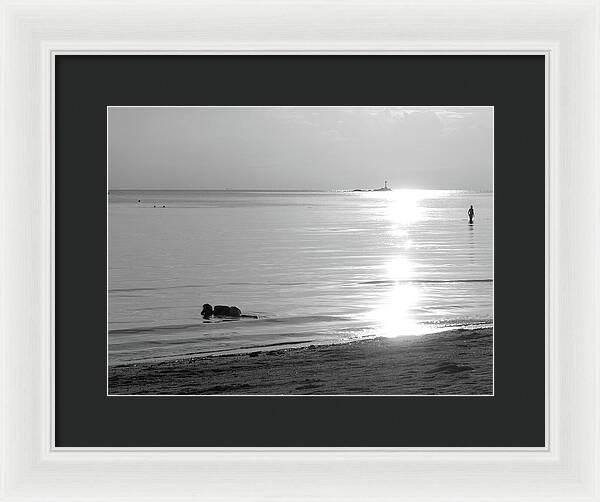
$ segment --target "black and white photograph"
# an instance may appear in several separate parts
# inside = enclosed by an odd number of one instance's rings
[[[0,49],[0,185],[2,192],[0,264],[0,501],[274,500],[367,502],[404,500],[600,502],[600,357],[599,326],[600,160],[600,0],[532,0],[527,2],[297,1],[36,1],[0,1],[3,37]]]
[[[322,395],[367,396],[494,396],[494,108],[490,106],[284,106],[210,107],[108,106],[107,113],[107,395],[313,396]]]

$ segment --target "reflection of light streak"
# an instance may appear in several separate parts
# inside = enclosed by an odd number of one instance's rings
[[[389,231],[390,234],[396,237],[405,237],[408,235],[408,231],[404,229],[399,229],[396,224],[395,226],[394,224]]]
[[[387,220],[404,225],[408,225],[422,219],[423,211],[418,203],[419,199],[412,197],[403,196],[401,195],[387,204],[385,211]]]
[[[404,189],[387,192],[373,192],[368,194],[371,198],[380,199],[383,203],[383,216],[388,220],[397,225],[408,225],[422,219],[424,215],[420,202],[425,198],[431,197],[431,192],[426,190]],[[392,230],[398,231],[397,228]]]
[[[383,299],[381,305],[366,314],[367,321],[375,327],[375,335],[389,337],[419,335],[425,332],[424,326],[418,324],[412,315],[412,310],[418,305],[420,298],[420,288],[409,282],[414,276],[415,264],[408,259],[405,255],[401,255],[384,264],[381,268],[385,271],[385,279],[393,283]],[[447,196],[453,192],[441,191],[401,189],[388,192],[371,192],[363,194],[377,202],[378,217],[388,221],[391,224],[387,234],[400,238],[394,245],[396,250],[402,249],[404,254],[413,246],[413,241],[408,238],[411,225],[426,218],[426,209],[422,204],[422,200]]]
[[[421,330],[415,320],[411,318],[411,309],[419,302],[420,290],[412,284],[404,282],[411,279],[413,273],[414,265],[403,256],[397,256],[382,267],[385,271],[385,279],[394,282],[391,290],[387,293],[380,306],[367,313],[366,319],[375,326],[375,336],[394,337],[420,334]]]
[[[419,290],[414,286],[410,284],[396,284],[393,288],[384,305],[371,311],[368,315],[368,320],[376,324],[376,336],[391,337],[417,335],[421,331],[417,323],[410,315],[410,309],[418,302],[419,296]]]
[[[401,255],[395,259],[389,262],[385,266],[386,272],[386,276],[388,280],[396,281],[405,280],[411,277],[413,269],[412,263],[403,257]]]

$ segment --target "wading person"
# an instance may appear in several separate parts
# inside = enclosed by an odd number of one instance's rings
[[[470,224],[474,223],[473,222],[474,212],[473,206],[471,205],[468,211],[469,223]]]

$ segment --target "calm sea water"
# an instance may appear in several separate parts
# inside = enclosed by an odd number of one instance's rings
[[[316,343],[337,343],[377,336],[413,336],[451,328],[493,325],[493,197],[491,193],[430,190],[395,190],[391,192],[269,192],[247,191],[111,191],[108,197],[109,240],[108,307],[108,337],[109,365],[232,352],[252,351]],[[203,303],[236,305],[245,313],[259,315],[259,319],[205,322],[200,315]],[[475,210],[475,223],[469,226],[466,213],[472,203]]]

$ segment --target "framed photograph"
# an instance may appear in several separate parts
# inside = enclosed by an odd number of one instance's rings
[[[493,107],[353,106],[297,106],[191,107],[113,106],[107,108],[108,146],[108,395],[258,395],[291,396],[430,395],[493,396]]]
[[[593,168],[598,159],[598,3],[463,4],[355,3],[206,3],[189,4],[41,4],[15,3],[3,5],[2,171],[7,243],[2,250],[2,500],[90,499],[355,500],[421,499],[600,500],[599,344],[595,336],[599,276],[595,261],[598,175]]]
[[[508,224],[524,215],[515,199],[529,199],[527,217],[543,220],[545,151],[545,58],[541,55],[492,56],[362,55],[78,55],[63,53],[54,55],[55,92],[56,260],[68,264],[56,274],[55,388],[55,446],[145,447],[506,447],[545,448],[545,394],[544,263],[535,259],[544,252],[544,229]],[[529,168],[509,198],[496,197],[495,188],[514,184],[512,172],[498,167],[515,161],[510,151],[495,152],[495,144],[517,143],[526,134],[519,156]],[[447,80],[445,95],[451,105],[426,105],[440,98],[435,76],[450,66],[460,77]],[[494,327],[516,319],[530,335],[494,336]],[[496,354],[508,353],[515,342],[522,348],[509,365],[496,365]],[[445,414],[445,424],[434,433],[423,422]],[[144,417],[150,411],[163,426],[159,435]],[[516,291],[513,286],[526,273],[533,287]],[[98,302],[88,302],[77,290],[98,291]],[[510,409],[522,410],[518,424],[510,419]],[[79,325],[87,323],[94,328],[82,338]],[[233,98],[231,83],[246,79]],[[85,182],[77,176],[84,162],[88,165]],[[170,75],[167,82],[152,81],[157,73]],[[410,99],[411,105],[394,105],[397,99]],[[507,119],[520,112],[519,124]]]

